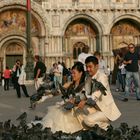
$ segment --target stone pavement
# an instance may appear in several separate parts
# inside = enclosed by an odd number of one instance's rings
[[[2,86],[0,86],[0,121],[5,121],[9,119],[11,119],[13,123],[17,123],[16,119],[19,115],[25,111],[28,115],[27,121],[29,122],[33,120],[34,120],[35,115],[42,117],[47,113],[47,107],[51,105],[55,104],[55,102],[61,100],[61,97],[59,96],[48,99],[44,102],[38,105],[35,110],[33,110],[29,109],[30,103],[29,98],[27,98],[22,94],[21,99],[17,98],[16,93],[16,91],[11,87],[9,91],[4,91]],[[128,123],[130,127],[136,125],[138,125],[140,129],[140,101],[138,101],[136,100],[134,95],[130,95],[129,100],[128,102],[123,102],[120,100],[123,94],[124,93],[116,92],[114,91],[115,87],[113,86],[111,86],[112,93],[114,97],[116,103],[120,110],[122,114],[120,118],[116,121],[111,124],[115,127],[118,127],[121,122],[126,122]],[[35,91],[34,86],[30,85],[26,87],[27,88],[30,95],[31,95],[36,92]]]

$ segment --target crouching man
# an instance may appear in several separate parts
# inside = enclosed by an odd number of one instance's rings
[[[114,121],[119,118],[121,114],[116,105],[112,96],[109,85],[107,76],[103,73],[100,72],[98,66],[98,60],[97,58],[93,56],[88,56],[85,61],[87,72],[89,73],[89,77],[88,77],[86,82],[85,83],[85,88],[87,99],[87,100],[91,100],[95,103],[91,103],[93,104],[96,111],[93,113],[89,113],[88,115],[84,115],[83,119],[83,123],[87,126],[92,127],[96,124],[98,124],[100,128],[106,129],[109,124],[110,121]],[[87,101],[81,101],[79,105],[77,105],[81,108],[83,108],[85,105]],[[94,80],[100,83],[101,85],[94,87]],[[98,89],[101,88],[101,90]]]

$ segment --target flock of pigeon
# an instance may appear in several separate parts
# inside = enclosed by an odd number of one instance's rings
[[[32,124],[32,127],[29,128],[27,122],[26,124],[27,114],[25,111],[24,113],[20,115],[17,119],[17,121],[20,123],[16,126],[10,122],[12,121],[10,120],[9,120],[3,123],[4,122],[0,122],[0,140],[140,140],[140,131],[137,125],[130,128],[127,123],[121,123],[119,127],[118,128],[114,128],[110,125],[106,131],[102,129],[97,125],[87,130],[81,130],[77,132],[73,133],[63,133],[62,131],[58,131],[54,133],[52,133],[51,128],[48,128],[42,129],[42,124],[38,123],[36,124]],[[38,119],[37,115],[36,118]],[[68,125],[70,124],[65,124]]]
[[[9,120],[4,122],[0,122],[0,140],[140,140],[140,131],[137,125],[130,128],[127,123],[121,123],[119,127],[118,128],[114,128],[110,125],[106,130],[101,129],[98,125],[93,126],[95,127],[89,128],[84,130],[84,129],[74,133],[65,133],[61,131],[58,131],[54,133],[52,133],[51,128],[47,128],[47,126],[44,130],[43,127],[41,123],[36,123],[38,124],[31,123],[31,127],[29,127],[29,126],[26,120],[27,120],[27,114],[28,113],[24,112],[16,119],[18,121],[18,125],[11,124],[11,120]],[[47,84],[42,85],[36,94],[32,95],[30,98],[31,104],[31,108],[34,108],[36,104],[42,97],[43,96],[45,96],[45,90],[50,90],[52,95],[56,95],[58,91],[53,90],[52,85],[52,84],[49,80],[49,78],[47,78],[48,82],[44,82]],[[106,95],[105,91],[106,89],[100,84],[95,81],[93,82],[97,84],[93,86],[95,90],[95,88],[100,88],[103,94]],[[60,90],[62,94],[63,99],[69,98],[68,95],[70,94],[66,94],[66,92],[63,88],[63,87],[59,85],[60,86]],[[76,91],[71,91],[72,90],[73,89],[69,89],[71,94],[72,92],[74,97]],[[35,116],[35,120],[41,120],[42,118]],[[77,102],[81,101],[80,100],[80,99],[76,97]],[[77,89],[77,91],[81,89],[83,85]],[[66,108],[71,108],[69,104]],[[90,104],[94,104],[90,101],[89,102]],[[65,124],[68,125],[70,124]]]

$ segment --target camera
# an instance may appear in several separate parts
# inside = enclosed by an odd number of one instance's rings
[[[19,65],[20,67],[20,63],[19,62],[16,63],[18,67]]]

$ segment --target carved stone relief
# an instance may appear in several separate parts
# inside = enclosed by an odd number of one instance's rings
[[[1,36],[6,33],[7,35],[7,33],[16,32],[26,32],[26,15],[25,11],[19,10],[12,10],[8,11],[5,11],[1,13],[0,14],[0,36]],[[31,27],[31,31],[33,35],[37,35],[39,32],[39,30],[37,22],[35,18],[33,16],[31,20],[32,22]]]
[[[112,28],[111,33],[111,34],[116,35],[135,35],[140,33],[140,29],[138,29],[138,27],[133,25],[132,23],[128,22],[119,22]]]
[[[65,36],[91,36],[95,35],[95,31],[93,29],[90,24],[78,23],[74,24],[70,24],[67,28],[65,34]]]
[[[85,45],[86,44],[82,42],[78,42],[74,44],[73,47],[73,58],[76,59],[77,59],[79,54],[81,53],[83,48]]]
[[[134,43],[135,42],[134,37],[134,36],[138,36],[140,34],[140,30],[137,26],[132,24],[133,23],[127,22],[119,22],[112,28],[111,33],[113,35],[113,39],[112,41],[113,45],[113,49],[114,49],[125,47],[121,45],[123,42],[127,44],[132,43]]]
[[[23,53],[23,47],[20,45],[16,43],[12,43],[7,46],[9,47],[6,47],[6,55],[12,55],[17,54],[15,55],[20,54],[22,55]]]

